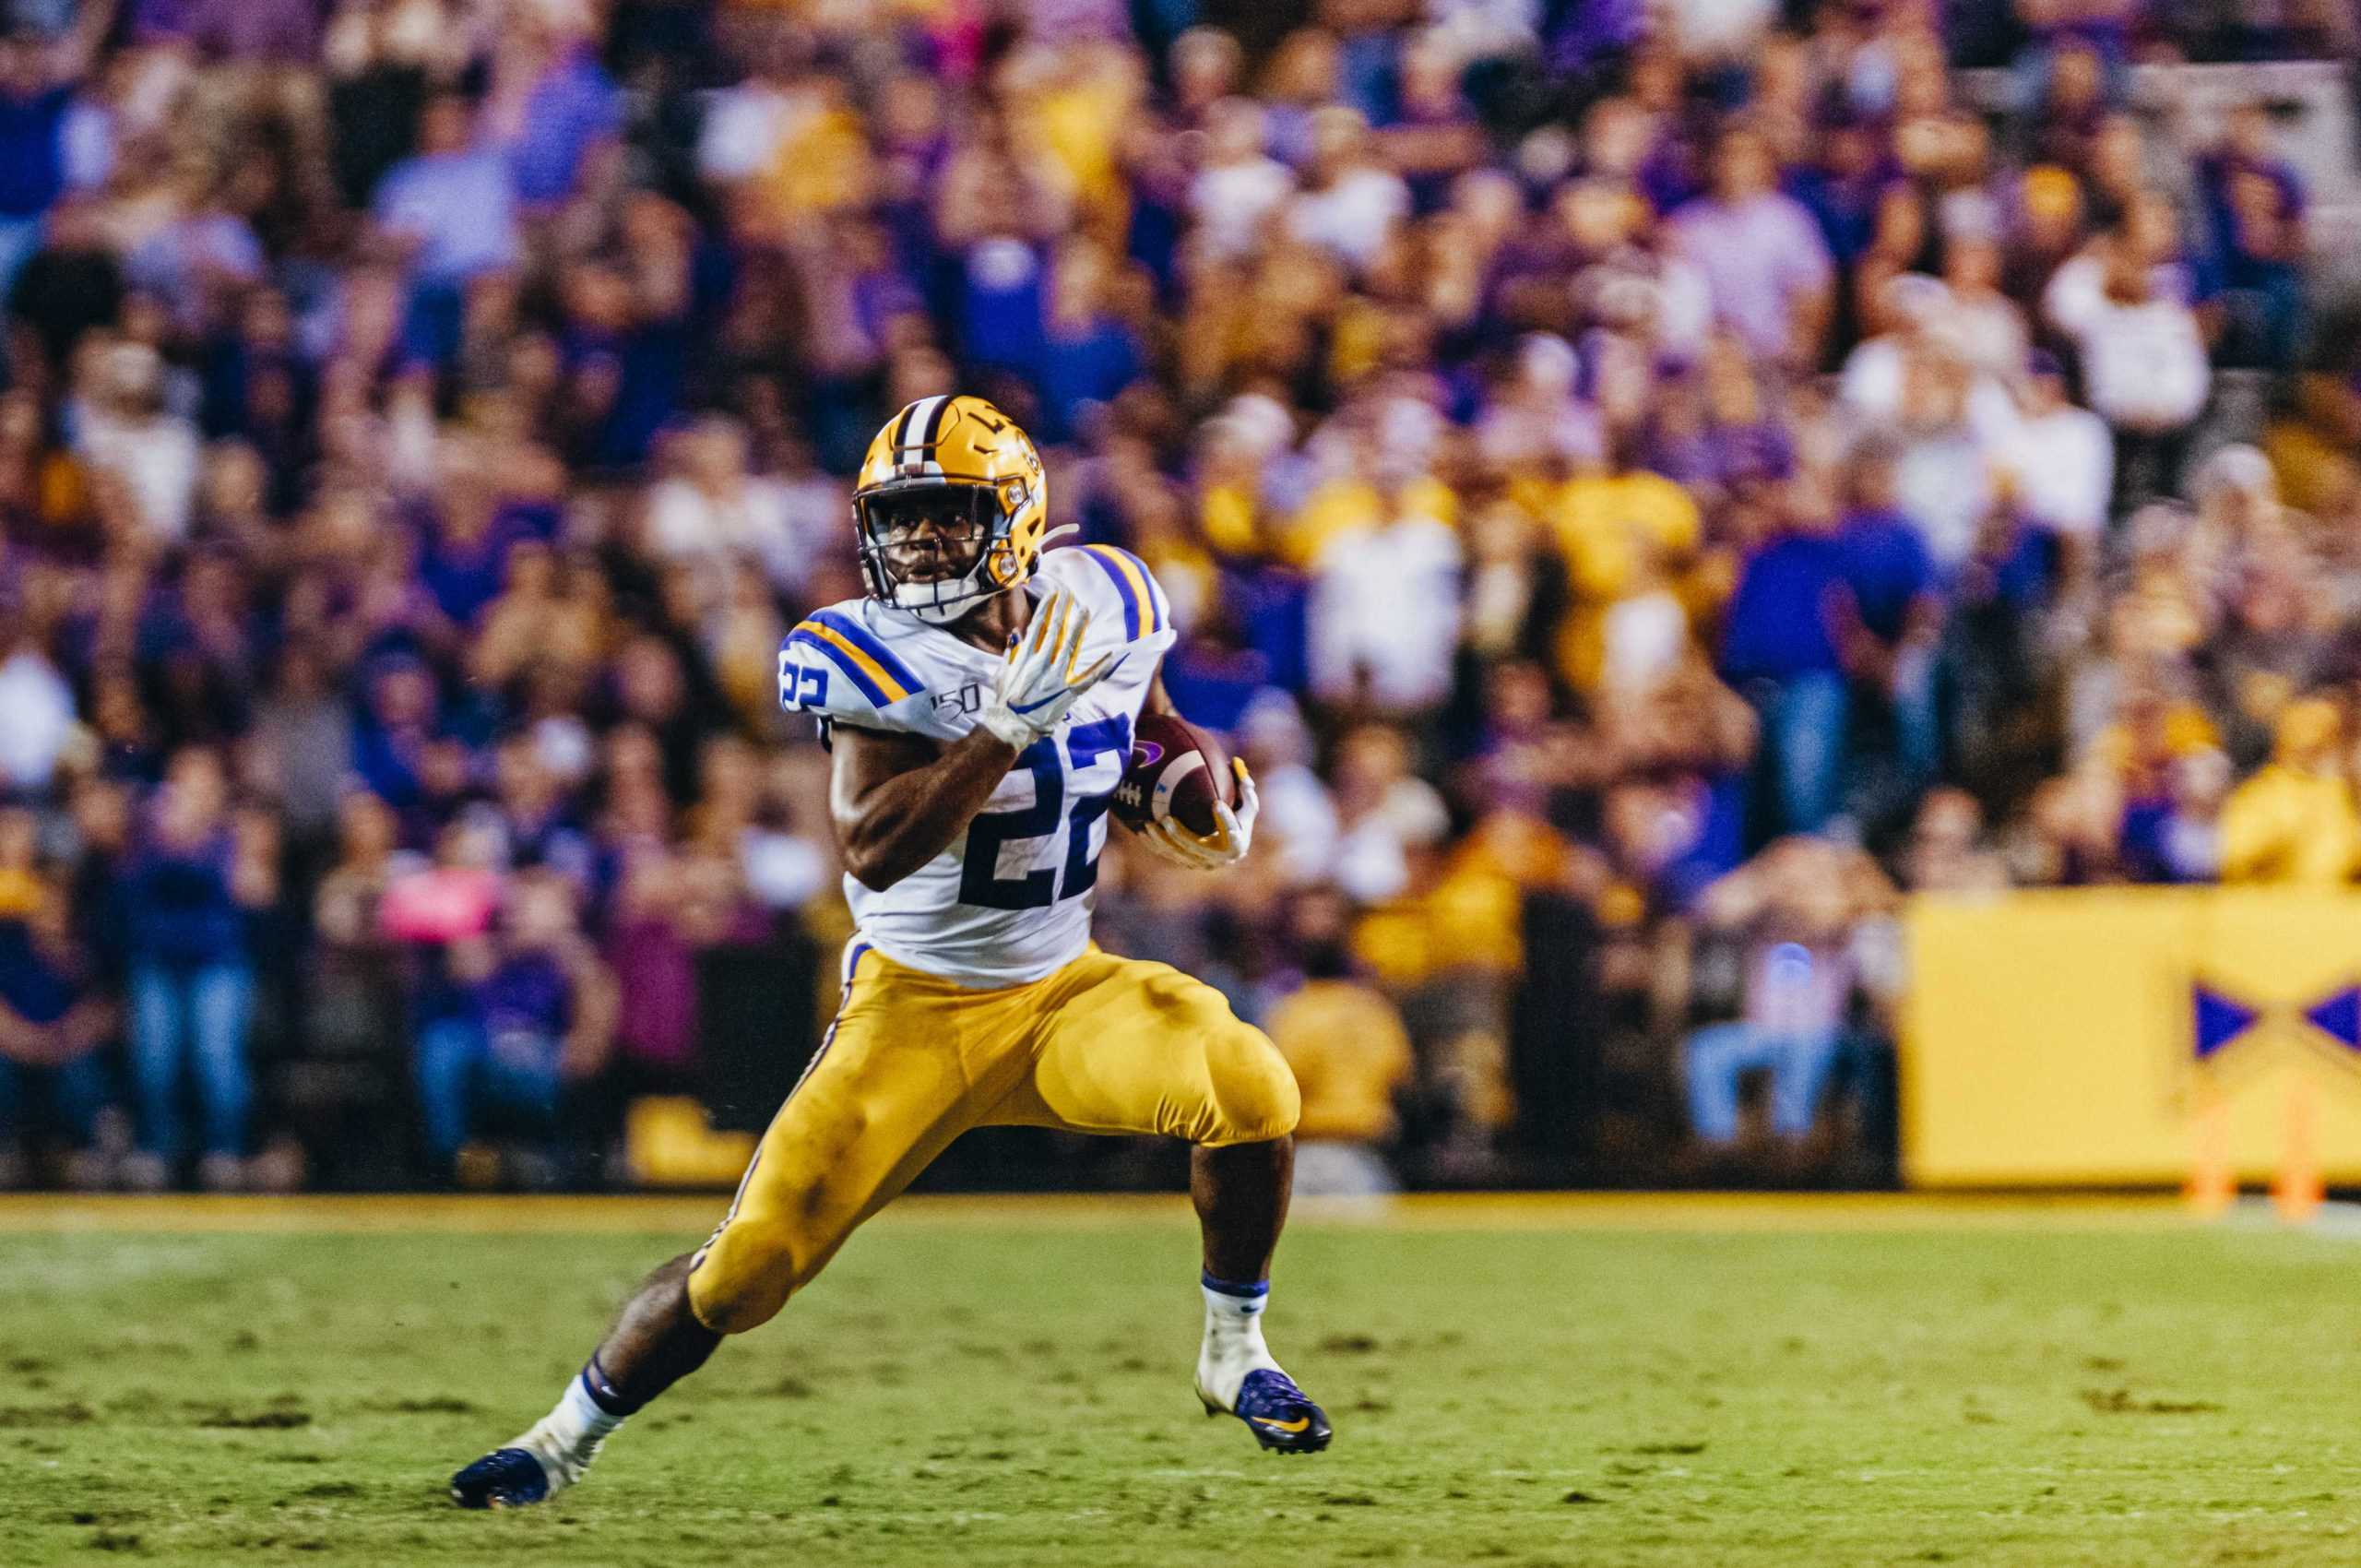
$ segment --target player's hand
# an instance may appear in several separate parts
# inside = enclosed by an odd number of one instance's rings
[[[1075,702],[1111,671],[1118,658],[1110,652],[1085,670],[1079,666],[1090,619],[1070,592],[1057,588],[1037,606],[1027,627],[1011,638],[1000,673],[979,716],[979,725],[1019,751],[1053,730]]]
[[[1247,856],[1259,810],[1259,792],[1243,760],[1232,758],[1232,767],[1238,782],[1239,805],[1234,809],[1217,800],[1215,804],[1216,832],[1200,836],[1170,817],[1151,822],[1138,836],[1149,850],[1162,859],[1196,870],[1216,870],[1236,864]]]

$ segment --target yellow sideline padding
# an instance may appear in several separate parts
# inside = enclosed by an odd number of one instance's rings
[[[2361,895],[2253,888],[2035,891],[1991,898],[1922,898],[1906,914],[1908,987],[1901,1033],[1904,1171],[1913,1186],[2177,1185],[2189,1178],[2201,1141],[2221,1151],[2242,1182],[2270,1180],[2293,1126],[2303,1127],[2330,1182],[2361,1182]]]

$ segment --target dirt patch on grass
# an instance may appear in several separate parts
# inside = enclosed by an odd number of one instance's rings
[[[49,1405],[0,1407],[0,1430],[20,1430],[82,1425],[96,1420],[96,1412],[89,1406],[77,1400]]]
[[[2222,1408],[2219,1404],[2208,1401],[2138,1397],[2127,1388],[2118,1387],[2110,1389],[2084,1389],[2080,1396],[2094,1412],[2103,1414],[2135,1414],[2180,1415],[2218,1412]]]
[[[196,1424],[201,1428],[229,1430],[291,1430],[309,1426],[314,1419],[309,1411],[295,1408],[277,1408],[259,1410],[238,1411],[218,1407],[200,1412]]]

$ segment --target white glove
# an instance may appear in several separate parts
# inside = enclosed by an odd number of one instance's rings
[[[1244,761],[1233,757],[1232,766],[1238,782],[1239,802],[1236,810],[1216,800],[1216,831],[1200,837],[1171,817],[1152,821],[1138,834],[1145,847],[1163,860],[1195,870],[1217,870],[1240,862],[1247,855],[1259,809],[1259,793]]]
[[[1073,704],[1111,671],[1118,658],[1110,652],[1085,671],[1075,670],[1091,619],[1066,590],[1053,590],[1036,608],[1027,628],[1011,638],[1001,672],[979,716],[979,725],[1019,752],[1060,723]]]

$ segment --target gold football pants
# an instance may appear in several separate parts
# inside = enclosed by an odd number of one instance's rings
[[[694,1261],[687,1289],[698,1321],[721,1333],[743,1332],[767,1320],[828,1262],[854,1229],[891,1200],[962,1132],[981,1125],[1038,1125],[1094,1134],[1164,1134],[1211,1146],[1275,1139],[1294,1129],[1300,1105],[1291,1071],[1266,1035],[1237,1019],[1219,992],[1167,965],[1088,951],[1050,976],[1020,986],[979,991],[897,964],[857,938],[848,954],[846,997],[832,1028],[761,1140],[726,1218]]]

